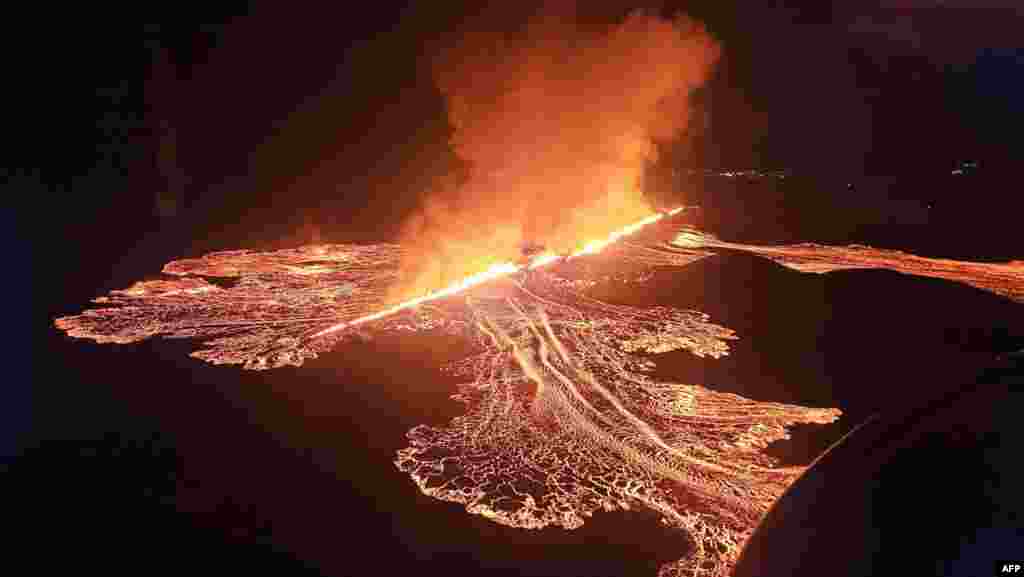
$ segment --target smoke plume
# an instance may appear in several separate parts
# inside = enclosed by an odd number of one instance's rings
[[[572,15],[550,13],[533,17],[522,30],[511,32],[464,30],[433,61],[434,79],[447,100],[453,150],[468,168],[463,178],[450,177],[423,196],[422,208],[405,223],[401,240],[405,249],[400,286],[404,295],[438,288],[499,261],[515,260],[521,241],[538,242],[557,252],[568,252],[652,213],[643,197],[641,180],[645,164],[655,160],[658,142],[668,141],[684,133],[689,115],[688,94],[705,80],[718,55],[718,47],[699,24],[682,15],[669,20],[635,12],[613,26],[585,27]]]

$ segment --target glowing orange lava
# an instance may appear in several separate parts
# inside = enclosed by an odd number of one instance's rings
[[[659,577],[730,576],[746,541],[772,505],[806,467],[784,466],[764,449],[788,437],[794,425],[832,423],[842,414],[838,408],[806,407],[748,399],[698,384],[657,379],[658,355],[679,350],[710,361],[730,354],[730,342],[741,336],[697,310],[605,303],[587,290],[606,277],[599,261],[614,263],[618,281],[643,282],[656,267],[666,274],[716,254],[716,249],[748,251],[804,272],[821,273],[847,268],[877,268],[956,281],[1024,302],[1024,261],[973,263],[921,257],[892,250],[807,244],[765,247],[724,242],[705,232],[684,227],[671,241],[655,244],[622,238],[681,209],[647,217],[567,254],[543,253],[525,262],[498,264],[440,290],[394,305],[387,291],[399,281],[404,248],[398,244],[305,246],[268,252],[230,250],[169,262],[162,268],[166,278],[142,281],[93,300],[102,307],[55,319],[55,326],[70,336],[105,343],[135,343],[154,337],[187,338],[202,344],[190,355],[209,363],[258,370],[300,365],[347,342],[386,333],[459,338],[465,352],[440,368],[460,381],[455,399],[465,406],[460,415],[447,421],[420,424],[407,432],[408,446],[397,451],[393,463],[429,497],[463,506],[466,511],[503,525],[525,529],[578,528],[600,512],[639,508],[655,511],[664,525],[686,533],[687,550],[658,569]],[[537,274],[538,282],[481,284],[523,271],[556,264]],[[339,329],[366,323],[358,333]],[[564,261],[596,252],[592,260]],[[467,298],[441,299],[466,290]]]
[[[464,278],[442,289],[411,299],[406,300],[384,310],[335,325],[313,334],[310,338],[316,338],[336,332],[343,329],[379,319],[419,305],[428,302],[453,295],[480,284],[524,270],[530,270],[545,266],[559,260],[560,256],[554,253],[547,252],[533,258],[526,266],[508,262],[496,264],[483,271]],[[609,245],[624,237],[635,233],[644,227],[660,220],[666,216],[672,216],[682,211],[684,207],[678,207],[663,213],[656,213],[611,233],[605,239],[589,241],[579,250],[568,255],[568,259],[599,252]]]

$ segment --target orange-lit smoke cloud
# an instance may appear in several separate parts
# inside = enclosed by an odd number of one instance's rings
[[[470,166],[466,179],[438,186],[425,196],[421,210],[405,223],[401,241],[406,250],[401,287],[404,295],[440,287],[498,261],[515,260],[521,240],[535,241],[557,252],[568,252],[651,213],[640,188],[644,165],[656,159],[656,142],[671,140],[685,131],[689,113],[689,92],[704,81],[718,56],[718,47],[699,24],[683,16],[669,20],[636,13],[617,24],[597,30],[579,25],[574,17],[565,14],[535,16],[523,30],[513,33],[465,31],[433,62],[434,79],[447,100],[454,152]]]

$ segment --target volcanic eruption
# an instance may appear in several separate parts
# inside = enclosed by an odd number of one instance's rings
[[[976,285],[992,290],[1021,284],[1019,267],[979,269],[896,254],[814,246],[772,248],[731,245],[672,223],[682,208],[657,213],[642,199],[643,166],[656,157],[656,143],[678,137],[686,127],[688,92],[704,80],[715,60],[718,48],[698,24],[682,16],[669,20],[636,13],[612,27],[585,27],[565,13],[536,16],[520,33],[497,32],[468,25],[437,57],[433,65],[438,85],[448,99],[453,149],[470,167],[465,179],[429,190],[397,243],[314,245],[268,252],[229,250],[166,263],[162,280],[143,281],[94,300],[100,307],[54,321],[68,335],[106,343],[130,343],[156,336],[193,339],[202,345],[192,356],[214,364],[236,364],[256,370],[298,365],[363,333],[446,333],[464,338],[471,353],[443,368],[463,379],[454,398],[464,404],[466,413],[448,422],[416,426],[393,461],[425,495],[464,505],[467,511],[515,528],[580,527],[595,511],[642,507],[658,512],[665,524],[684,530],[692,546],[679,560],[661,567],[661,575],[728,575],[744,543],[766,511],[804,468],[781,466],[762,450],[796,423],[833,423],[840,411],[750,400],[692,383],[661,382],[650,376],[660,353],[681,349],[712,362],[729,353],[729,342],[741,337],[701,312],[664,306],[641,308],[600,301],[589,290],[609,277],[635,284],[656,270],[670,270],[713,256],[715,248],[740,248],[815,273],[846,266],[874,266],[958,279],[994,278]]]
[[[489,18],[469,19],[435,51],[429,63],[437,85],[445,96],[452,132],[450,147],[467,170],[461,178],[447,178],[423,195],[422,208],[405,223],[399,243],[403,246],[401,278],[393,293],[399,299],[442,287],[501,262],[514,261],[522,243],[541,246],[556,254],[570,254],[654,213],[642,193],[643,168],[657,157],[657,144],[683,135],[690,116],[689,95],[706,79],[718,55],[718,47],[699,24],[681,15],[669,20],[633,12],[615,26],[583,25],[570,10],[551,8],[527,20],[521,30],[497,31]]]
[[[646,506],[692,537],[693,554],[663,568],[662,574],[728,574],[743,542],[765,511],[802,469],[776,466],[760,449],[783,437],[791,423],[832,423],[839,411],[758,402],[692,385],[660,382],[647,377],[654,362],[635,353],[655,354],[679,349],[713,359],[728,354],[728,341],[738,337],[700,312],[661,307],[646,309],[605,303],[586,294],[596,282],[594,265],[613,265],[631,283],[653,268],[682,267],[712,254],[650,242],[667,215],[655,214],[556,261],[543,252],[522,268],[511,263],[417,299],[388,307],[388,286],[396,281],[403,254],[401,245],[317,245],[266,253],[226,251],[166,264],[169,280],[144,281],[95,300],[105,307],[58,319],[55,324],[72,336],[122,344],[158,335],[193,338],[205,344],[193,356],[215,364],[241,364],[248,369],[268,369],[302,362],[358,336],[355,331],[443,333],[464,337],[470,344],[471,355],[443,368],[466,379],[455,398],[466,404],[466,414],[446,424],[424,425],[409,431],[409,447],[399,451],[395,462],[428,496],[464,504],[468,511],[517,528],[578,527],[595,511]],[[515,273],[531,267],[538,280],[523,284]]]

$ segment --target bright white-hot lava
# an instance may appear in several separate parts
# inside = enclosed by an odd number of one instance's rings
[[[829,423],[840,411],[757,401],[691,384],[656,381],[651,374],[658,354],[681,349],[710,360],[728,354],[733,333],[701,313],[664,306],[642,308],[605,303],[589,292],[604,264],[614,263],[614,275],[634,283],[657,269],[666,272],[708,257],[718,248],[750,251],[802,271],[821,273],[839,268],[883,268],[961,282],[1024,301],[1024,263],[965,263],[860,247],[805,245],[765,247],[727,243],[686,228],[671,242],[645,245],[623,237],[664,217],[659,214],[648,217],[568,255],[540,254],[524,265],[504,263],[420,298],[389,306],[387,288],[397,282],[404,249],[397,245],[320,245],[270,252],[226,251],[169,263],[163,269],[171,278],[139,282],[94,300],[102,306],[54,321],[71,336],[125,344],[156,336],[193,338],[203,346],[191,355],[214,364],[239,364],[254,371],[304,363],[351,338],[358,324],[363,335],[388,332],[456,335],[469,344],[469,353],[444,369],[465,378],[455,398],[465,404],[465,414],[448,422],[423,425],[408,431],[409,446],[397,452],[395,463],[427,496],[464,505],[467,511],[516,528],[578,527],[599,510],[646,507],[686,535],[688,545],[678,560],[661,567],[661,576],[728,576],[746,540],[768,508],[804,468],[780,466],[762,450],[795,423]],[[533,270],[519,280],[514,272]],[[461,293],[466,298],[441,298]]]
[[[382,318],[425,303],[457,294],[480,284],[527,269],[531,270],[553,263],[560,259],[559,255],[549,252],[536,256],[523,266],[511,262],[495,264],[484,271],[467,277],[445,288],[397,304],[384,310],[333,326],[313,334],[310,338],[318,338],[351,327]],[[568,255],[569,260],[587,254],[596,254],[609,245],[624,237],[632,234],[644,227],[660,220],[666,216],[678,214],[684,208],[678,207],[663,213],[656,213],[611,233],[607,238],[586,243],[582,249]]]
[[[637,282],[711,256],[716,248],[748,250],[803,271],[822,272],[836,268],[876,267],[955,280],[1020,299],[1022,263],[962,263],[857,247],[790,246],[762,247],[724,243],[708,235],[683,229],[672,242],[650,241],[664,231],[637,239],[624,237],[682,209],[649,216],[567,255],[543,253],[525,263],[496,265],[443,289],[396,305],[388,301],[388,287],[398,282],[403,250],[399,245],[321,245],[270,252],[226,251],[166,264],[163,271],[174,278],[140,282],[95,300],[103,307],[55,320],[69,335],[103,342],[132,343],[155,335],[192,338],[203,344],[192,356],[217,364],[239,364],[257,370],[300,364],[359,335],[406,332],[410,346],[439,333],[459,337],[466,354],[443,369],[464,379],[455,398],[465,404],[464,414],[446,423],[429,423],[412,429],[394,461],[427,496],[464,505],[467,511],[515,528],[578,527],[597,512],[639,507],[656,511],[665,524],[680,529],[686,540],[677,560],[660,568],[661,576],[729,576],[745,541],[766,511],[804,468],[782,466],[762,451],[770,442],[786,438],[793,423],[832,423],[840,411],[751,400],[691,383],[662,382],[651,373],[660,354],[681,349],[711,361],[729,353],[729,342],[738,336],[700,312],[665,306],[638,307],[602,302],[590,288],[599,283]]]

